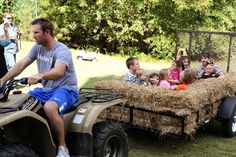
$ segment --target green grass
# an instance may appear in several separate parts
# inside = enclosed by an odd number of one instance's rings
[[[236,142],[236,138],[225,138],[221,136],[221,131],[219,125],[214,125],[218,122],[213,122],[215,123],[211,125],[203,131],[199,129],[197,133],[193,138],[181,138],[171,137],[159,138],[159,136],[152,133],[142,131],[138,131],[133,129],[128,132],[130,142],[129,147],[130,145],[129,157],[186,157],[190,157],[188,156],[195,157],[232,157],[236,156],[235,148]]]
[[[127,130],[128,135],[129,139],[129,157],[236,157],[236,138],[225,138],[221,136],[220,124],[215,122],[208,127],[205,131],[199,130],[197,132],[193,139],[189,138],[186,139],[169,137],[159,138],[159,136],[149,132],[140,130],[134,129]],[[125,58],[120,57],[113,57],[101,55],[99,53],[97,62],[82,61],[78,61],[76,58],[77,51],[73,50],[72,49],[74,62],[76,70],[79,83],[79,88],[84,87],[93,87],[96,81],[101,80],[108,79],[112,79],[113,77],[120,76],[124,75],[127,71],[125,64]],[[141,63],[142,68],[152,70],[158,70],[169,67],[170,63],[161,62],[159,63],[151,63],[143,62],[141,58]],[[22,49],[17,55],[17,60],[18,60],[24,57],[30,49],[33,43],[26,42],[22,42]],[[19,77],[24,77],[38,73],[37,72],[36,66],[37,65],[33,64],[22,73]],[[233,61],[230,68],[235,67],[236,63]],[[224,64],[223,70],[226,64],[220,63],[219,65],[223,66]],[[193,63],[193,65],[197,65],[200,63]],[[29,88],[25,90],[29,90]]]

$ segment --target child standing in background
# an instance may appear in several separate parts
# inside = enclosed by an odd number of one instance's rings
[[[180,58],[184,56],[188,56],[188,53],[186,48],[180,48],[177,53],[176,56],[176,60],[180,60]]]

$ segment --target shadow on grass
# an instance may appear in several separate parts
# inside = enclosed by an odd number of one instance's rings
[[[98,81],[107,80],[111,80],[113,78],[118,77],[114,75],[106,75],[108,76],[98,77],[92,77],[87,80],[80,88],[83,88],[81,87],[86,88],[91,88],[95,87],[95,86]]]
[[[222,151],[218,150],[217,151],[217,147],[225,144],[226,141],[234,143],[235,139],[230,139],[222,137],[221,127],[219,123],[214,121],[214,122],[210,124],[203,128],[199,128],[193,138],[190,137],[180,138],[169,136],[161,137],[157,134],[153,132],[146,131],[138,129],[130,129],[126,130],[129,140],[129,157],[139,157],[143,156],[154,157],[158,156],[163,157],[184,157],[191,156],[195,157],[204,156],[210,156],[210,157],[214,156],[212,152],[218,151],[221,155]],[[231,150],[235,149],[231,146],[227,146],[227,149]],[[234,153],[229,154],[234,156]]]

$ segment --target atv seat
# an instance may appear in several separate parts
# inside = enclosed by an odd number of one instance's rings
[[[68,113],[75,110],[79,105],[90,101],[92,97],[91,98],[89,97],[81,97],[77,99],[77,100],[70,109],[67,110],[64,114]]]

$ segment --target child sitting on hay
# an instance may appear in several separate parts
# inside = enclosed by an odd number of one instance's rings
[[[205,68],[210,62],[211,64],[211,61],[210,54],[205,52],[206,53],[202,53],[201,56],[201,61],[202,65],[199,66],[196,71],[197,72],[197,76],[200,78],[203,74],[205,70]],[[218,66],[214,65],[213,65],[216,71],[216,74],[220,75],[218,76],[222,78],[224,77],[224,74]]]
[[[172,84],[168,81],[170,80],[169,71],[168,69],[162,69],[161,71],[160,69],[159,76],[160,83],[159,84],[161,88],[172,89],[173,89],[177,86],[175,85],[170,85]]]
[[[181,69],[184,70],[191,67],[190,66],[191,61],[189,57],[187,56],[182,56],[180,59],[181,65]]]
[[[208,63],[206,66],[202,75],[201,78],[206,79],[207,78],[218,77],[221,76],[217,73],[216,72],[216,68],[215,68],[213,63]]]
[[[170,74],[170,79],[167,81],[169,82],[173,85],[176,85],[180,83],[179,80],[180,74],[181,62],[178,60],[174,60],[171,65],[171,67],[169,73],[170,73],[169,76]]]
[[[148,81],[150,85],[152,85],[157,86],[159,83],[159,77],[157,73],[151,73],[148,78],[149,81]]]
[[[147,76],[144,70],[140,69],[136,70],[135,74],[138,79],[138,84],[143,85],[148,85],[149,83],[147,79]]]
[[[195,72],[191,69],[186,69],[182,71],[181,70],[180,77],[180,81],[182,83],[175,88],[177,90],[183,90],[187,89],[187,87],[191,84],[192,84],[195,79]]]
[[[190,63],[191,61],[189,55],[188,57],[187,49],[183,48],[179,49],[176,55],[176,60],[179,60],[181,63],[181,70],[183,70],[187,68],[190,68]]]
[[[139,69],[140,69],[139,61],[138,58],[134,57],[131,57],[126,60],[126,65],[129,70],[129,71],[125,77],[125,81],[130,83],[139,84],[140,82],[136,75],[135,76],[135,72]]]

